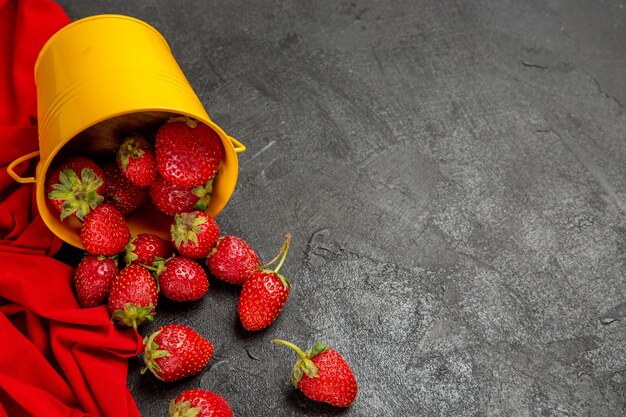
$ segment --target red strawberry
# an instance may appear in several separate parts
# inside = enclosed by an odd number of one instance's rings
[[[125,249],[124,262],[125,260],[126,265],[137,264],[151,266],[156,258],[168,258],[173,254],[174,249],[171,243],[154,234],[142,233],[132,237]]]
[[[137,265],[132,265],[123,269],[114,280],[109,294],[108,307],[112,319],[124,325],[135,329],[144,322],[153,320],[157,303],[158,293],[156,282],[150,273],[142,267]]]
[[[157,279],[161,294],[171,300],[180,302],[191,301],[195,301],[203,297],[206,293],[209,287],[209,283],[208,278],[202,266],[192,259],[181,257],[174,257],[167,260],[155,261]]]
[[[217,394],[207,391],[199,389],[192,389],[184,392],[175,400],[170,403],[168,417],[184,417],[188,416],[201,417],[234,417],[234,414],[229,404],[224,398]]]
[[[261,263],[257,254],[244,240],[234,236],[223,236],[218,240],[217,244],[209,254],[206,260],[206,263],[212,275],[221,280],[238,285],[242,285],[249,276],[260,267]]]
[[[144,360],[146,366],[142,369],[142,373],[149,369],[158,379],[165,381],[175,381],[196,374],[204,368],[212,356],[214,351],[213,346],[209,340],[205,339],[192,329],[186,326],[177,324],[171,324],[159,328],[145,339]]]
[[[176,215],[170,229],[171,235],[171,239],[179,253],[184,256],[189,258],[196,259],[206,257],[211,250],[215,245],[220,235],[219,227],[213,218],[204,212],[196,211]]]
[[[116,157],[117,164],[122,173],[130,182],[139,187],[146,187],[151,185],[156,178],[157,173],[154,150],[143,136],[135,135],[124,140],[118,149]]]
[[[97,255],[110,256],[115,255],[123,251],[130,238],[130,233],[122,214],[113,206],[109,204],[101,204],[89,213],[83,222],[80,234],[81,240],[86,251],[92,254]]]
[[[267,327],[274,322],[283,308],[287,300],[291,284],[286,278],[278,273],[280,268],[284,262],[289,248],[290,239],[290,235],[287,235],[285,242],[278,256],[282,255],[280,262],[274,270],[264,269],[253,272],[244,283],[238,302],[237,308],[240,319],[243,326],[246,330],[259,330]]]
[[[79,304],[85,308],[94,307],[102,303],[108,295],[113,280],[118,273],[117,259],[100,256],[90,255],[84,257],[77,266],[74,277],[74,283]]]
[[[111,163],[104,166],[103,170],[106,181],[104,191],[104,196],[106,201],[116,207],[124,216],[139,208],[148,198],[148,189],[139,187],[133,184],[124,177],[115,163]]]
[[[156,160],[157,168],[162,177],[172,183],[186,187],[200,186],[207,183],[216,173],[219,165],[224,157],[224,150],[218,134],[210,127],[200,122],[184,117],[175,117],[159,129],[156,135]]]
[[[203,186],[191,187],[182,187],[168,182],[161,178],[157,178],[150,188],[150,196],[152,201],[157,208],[163,212],[171,216],[184,212],[191,211],[195,209],[205,211],[211,199],[213,179]]]
[[[88,158],[82,157],[75,157],[64,163],[52,172],[48,179],[46,187],[47,195],[51,203],[58,211],[62,220],[71,215],[75,216],[82,221],[88,213],[103,201],[104,183],[104,175],[100,167]]]
[[[356,398],[358,388],[355,376],[346,361],[338,352],[319,342],[315,344],[313,348],[305,352],[291,343],[281,340],[272,340],[273,343],[285,345],[296,351],[300,358],[294,366],[290,380],[304,395],[313,400],[324,402],[340,407],[349,407]]]

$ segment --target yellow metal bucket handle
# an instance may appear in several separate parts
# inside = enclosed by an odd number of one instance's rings
[[[33,158],[39,156],[39,150],[34,152],[30,153],[19,158],[10,163],[7,168],[7,172],[16,182],[24,184],[36,182],[35,177],[28,177],[24,178],[19,176],[14,170],[15,166],[25,161]]]
[[[237,153],[241,153],[245,151],[246,149],[245,145],[244,145],[238,141],[234,138],[229,136],[229,140],[230,140],[234,147],[234,151]]]

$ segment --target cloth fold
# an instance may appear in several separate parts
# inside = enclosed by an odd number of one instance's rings
[[[33,186],[16,184],[7,174],[6,166],[18,157],[37,150],[36,97],[33,69],[36,58],[43,45],[55,32],[68,23],[69,19],[59,5],[49,0],[0,0],[0,341],[0,417],[138,417],[139,412],[127,386],[128,358],[138,354],[142,348],[142,339],[136,331],[116,328],[111,322],[105,306],[88,309],[80,309],[72,289],[73,268],[50,257],[61,248],[61,241],[49,231],[37,213]],[[33,171],[35,164],[26,162],[15,168],[20,175]]]

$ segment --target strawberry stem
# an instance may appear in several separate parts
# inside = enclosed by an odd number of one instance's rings
[[[285,240],[280,250],[274,259],[266,263],[262,267],[262,269],[266,269],[277,261],[282,256],[279,264],[274,270],[275,273],[277,273],[283,264],[286,258],[289,248],[291,240],[291,236],[289,233],[285,236]]]
[[[271,341],[273,342],[272,343],[286,346],[294,350],[302,360],[308,359],[305,353],[297,346],[291,343],[284,340],[276,339]]]
[[[281,344],[290,348],[298,354],[299,359],[294,366],[289,381],[292,384],[297,387],[299,382],[305,374],[309,378],[318,378],[318,369],[311,359],[313,355],[311,350],[304,352],[297,346],[289,342],[280,339],[276,339],[271,342],[277,344]]]
[[[291,235],[287,234],[285,238],[285,242],[283,246],[284,250],[282,258],[279,263],[278,265],[274,270],[275,273],[278,273],[279,270],[282,266],[286,258],[289,248],[291,239]]]

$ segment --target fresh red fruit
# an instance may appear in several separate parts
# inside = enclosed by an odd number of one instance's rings
[[[221,280],[238,285],[243,285],[246,279],[255,271],[260,267],[261,263],[257,254],[243,239],[233,236],[224,236],[219,238],[217,244],[209,254],[206,260],[207,265],[211,274]]]
[[[156,135],[156,162],[158,171],[164,179],[172,183],[185,187],[199,186],[207,183],[216,173],[219,165],[224,157],[224,150],[218,134],[210,127],[200,122],[184,117],[177,117],[170,120],[159,129]]]
[[[156,258],[168,258],[173,254],[174,249],[171,243],[154,234],[146,233],[142,233],[132,237],[125,249],[124,260],[127,265],[135,264],[151,266]]]
[[[51,203],[60,214],[61,221],[73,214],[82,221],[88,213],[103,201],[104,183],[104,175],[99,166],[89,159],[84,157],[76,157],[68,160],[52,172],[48,179],[46,186],[47,195]]]
[[[208,278],[202,266],[192,259],[181,257],[174,257],[167,260],[158,260],[154,263],[157,269],[156,274],[161,294],[171,300],[180,302],[195,301],[203,297],[206,293],[209,287],[209,283]]]
[[[196,374],[204,368],[212,356],[214,351],[213,346],[209,340],[205,339],[192,329],[186,326],[178,324],[171,324],[159,328],[145,339],[144,360],[146,366],[142,369],[142,373],[149,369],[158,379],[165,381],[175,381]]]
[[[304,395],[313,400],[325,402],[338,407],[349,407],[356,398],[358,389],[356,379],[351,369],[345,360],[338,352],[319,342],[314,345],[312,349],[304,352],[292,343],[281,340],[272,340],[273,343],[285,345],[294,350],[300,358],[294,366],[290,380]]]
[[[197,259],[206,257],[211,250],[215,245],[220,235],[219,227],[213,218],[204,212],[198,211],[193,211],[176,215],[170,229],[172,242],[180,254],[188,258]]]
[[[150,196],[152,201],[157,208],[166,214],[173,216],[180,213],[191,211],[195,209],[205,211],[211,199],[213,179],[203,186],[191,187],[184,187],[168,182],[161,178],[157,178],[150,188]]]
[[[132,265],[123,269],[114,280],[109,295],[108,308],[113,320],[118,322],[126,326],[136,328],[147,321],[152,321],[154,317],[158,296],[158,291],[156,283],[153,277],[147,270],[140,266],[136,265]]]
[[[104,173],[105,179],[104,197],[106,202],[111,204],[117,208],[124,216],[132,212],[141,206],[148,199],[148,189],[139,187],[133,184],[124,177],[115,163],[111,163],[106,165],[102,168]]]
[[[74,277],[74,282],[77,298],[80,305],[85,308],[94,307],[101,304],[107,297],[112,283],[115,277],[118,273],[117,258],[110,258],[102,256],[89,255],[84,257],[77,266]]]
[[[188,416],[199,417],[234,417],[234,414],[228,402],[221,396],[212,392],[199,389],[192,389],[183,392],[182,394],[170,403],[168,417],[184,417]]]
[[[151,146],[143,136],[135,135],[125,139],[118,149],[116,157],[117,164],[123,175],[133,184],[139,187],[148,187],[156,180],[157,172],[154,152]]]
[[[85,250],[91,254],[97,255],[110,256],[115,255],[123,251],[130,238],[130,232],[126,223],[121,213],[114,206],[105,203],[98,206],[87,215],[81,229],[80,236]]]
[[[287,300],[291,286],[289,280],[280,274],[278,272],[286,257],[289,247],[290,239],[290,235],[287,235],[285,242],[278,256],[282,255],[280,262],[274,270],[264,269],[260,269],[252,273],[244,283],[238,301],[237,310],[242,324],[245,329],[250,331],[259,330],[267,327],[274,322],[283,308]]]

